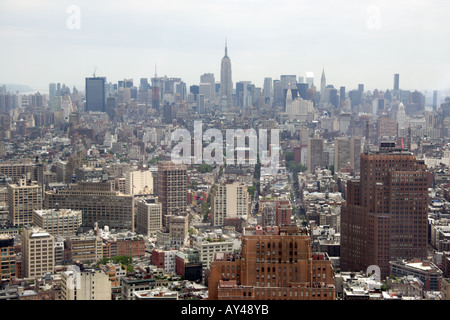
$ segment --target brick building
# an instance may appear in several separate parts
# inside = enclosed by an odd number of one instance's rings
[[[310,238],[306,229],[299,229],[295,227],[268,227],[264,229],[260,227],[247,228],[242,239],[242,253],[238,255],[223,253],[216,253],[211,264],[208,284],[210,300],[335,300],[334,273],[331,263],[326,254],[320,253],[312,253]]]

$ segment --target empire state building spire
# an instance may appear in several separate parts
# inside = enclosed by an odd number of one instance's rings
[[[225,57],[228,57],[227,52],[227,39],[225,39]]]
[[[223,110],[232,107],[233,101],[232,95],[233,89],[232,76],[231,65],[231,61],[228,56],[227,49],[227,41],[225,38],[225,55],[222,59],[221,64],[221,76],[220,87],[221,105]]]

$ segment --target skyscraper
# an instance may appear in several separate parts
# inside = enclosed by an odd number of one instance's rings
[[[232,78],[231,61],[227,53],[227,43],[225,43],[225,55],[222,59],[221,64],[221,73],[220,90],[221,106],[227,108],[232,107],[232,102],[233,87]]]
[[[106,77],[94,77],[96,76],[90,78],[86,78],[86,111],[106,112]]]
[[[210,102],[214,101],[216,97],[215,90],[215,78],[213,73],[206,73],[200,76],[200,86],[203,84],[208,84],[210,85],[208,89],[210,91],[206,94],[203,92],[199,92],[206,95],[204,97],[209,99],[209,103]]]
[[[407,150],[395,147],[395,142],[382,142],[378,152],[365,152],[361,154],[360,163],[361,168],[359,180],[349,180],[347,187],[347,205],[342,208],[341,221],[341,271],[366,271],[369,266],[374,265],[380,267],[382,279],[388,275],[390,270],[389,261],[394,261],[398,259],[427,259],[428,207],[428,185],[431,177],[423,161],[417,160],[415,155]]]
[[[187,166],[182,164],[176,164],[171,161],[160,161],[158,164],[158,198],[162,205],[163,226],[168,228],[167,220],[167,216],[172,215],[178,216],[179,215],[186,215],[187,201]]]
[[[323,103],[327,102],[326,91],[326,79],[324,71],[324,68],[322,74],[321,79],[320,98],[321,102]]]
[[[399,89],[399,74],[394,74],[394,91],[398,91]]]
[[[307,168],[310,173],[314,173],[316,169],[318,169],[322,168],[323,164],[323,158],[324,140],[320,138],[314,137],[316,138],[310,138],[308,141],[308,149],[307,164]]]
[[[349,166],[356,172],[360,170],[360,162],[359,164],[361,149],[361,138],[349,138],[341,137],[336,139],[335,140],[335,145],[334,166],[335,172],[339,172],[340,170]]]

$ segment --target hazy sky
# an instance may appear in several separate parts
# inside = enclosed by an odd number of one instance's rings
[[[320,85],[320,76],[324,67],[328,85],[332,84],[337,88],[344,86],[349,90],[356,89],[359,83],[363,83],[366,89],[392,89],[394,73],[400,73],[400,88],[412,90],[450,89],[450,0],[380,0],[376,1],[354,0],[168,0],[161,1],[145,0],[52,0],[0,0],[0,83],[13,83],[26,84],[37,90],[47,91],[49,82],[58,82],[84,90],[84,78],[92,75],[96,65],[96,76],[106,76],[109,83],[131,77],[138,86],[140,77],[153,77],[156,64],[158,76],[179,77],[189,85],[198,84],[203,73],[214,73],[216,81],[220,81],[220,61],[224,54],[225,36],[228,40],[228,53],[232,61],[233,82],[248,80],[261,87],[266,76],[278,80],[283,73],[304,76],[305,72],[314,72],[316,85]]]

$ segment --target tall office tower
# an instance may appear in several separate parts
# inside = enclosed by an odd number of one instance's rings
[[[225,55],[222,59],[221,64],[221,73],[220,88],[220,92],[221,106],[227,108],[233,107],[233,85],[232,78],[231,61],[227,53],[227,43],[225,43]]]
[[[12,235],[0,234],[0,251],[1,253],[0,257],[1,269],[0,278],[0,282],[4,283],[6,282],[11,283],[15,277],[19,278],[22,276],[17,274],[16,265],[16,254],[14,248],[14,239]]]
[[[249,205],[250,201],[247,187],[242,183],[235,181],[216,185],[211,192],[211,212],[212,224],[215,226],[223,226],[226,218],[242,218],[246,219],[250,213],[250,209]]]
[[[151,86],[152,92],[152,108],[159,111],[161,99],[161,82],[160,78],[157,77],[156,70],[155,73],[155,77],[151,78],[152,88]]]
[[[58,206],[65,209],[80,210],[82,211],[83,226],[94,227],[97,222],[100,228],[107,226],[113,229],[134,231],[134,199],[133,195],[126,195],[114,190],[111,181],[105,182],[79,182],[71,186],[67,189],[58,190],[54,191],[50,190],[45,192],[44,205],[46,209],[56,208]]]
[[[171,161],[160,161],[158,164],[158,198],[162,205],[163,227],[168,227],[167,220],[168,215],[182,216],[186,215],[187,205],[187,166],[182,164],[176,164]]]
[[[346,90],[345,86],[341,86],[339,92],[339,105],[342,109],[345,105],[346,97]]]
[[[199,94],[197,98],[197,104],[196,102],[197,110],[198,114],[205,114],[206,112],[205,100],[205,96],[203,94]]]
[[[272,82],[272,78],[267,77],[267,78],[264,79],[263,94],[265,103],[268,104],[271,102],[273,95]]]
[[[360,159],[361,171],[359,180],[349,180],[347,188],[347,205],[342,208],[341,215],[341,271],[366,271],[369,266],[374,265],[380,267],[382,279],[390,274],[389,261],[400,259],[410,260],[414,258],[421,259],[427,259],[428,209],[428,187],[432,177],[423,161],[417,160],[414,154],[403,149],[395,147],[395,142],[383,142],[377,152],[363,152]]]
[[[306,72],[305,77],[306,75],[306,83],[308,84],[308,88],[311,89],[314,85],[314,73],[312,72]]]
[[[19,179],[17,184],[8,184],[8,190],[7,201],[9,213],[8,214],[8,219],[12,224],[17,226],[22,225],[31,224],[33,221],[33,210],[38,210],[42,209],[42,186],[39,185],[33,182],[28,185],[26,179]]]
[[[335,138],[335,143],[334,168],[335,172],[339,172],[340,170],[349,166],[355,172],[359,172],[360,168],[360,154],[362,150],[361,147],[361,138],[347,138],[341,137],[336,139]]]
[[[209,100],[210,102],[214,101],[216,97],[215,84],[215,78],[213,73],[206,73],[200,76],[200,87],[201,85],[202,84],[210,84],[209,88],[209,92],[206,94],[205,95]]]
[[[441,98],[440,97],[440,92],[436,90],[434,91],[433,92],[433,111],[437,111],[437,110],[440,106],[440,102]]]
[[[321,95],[320,98],[322,102],[323,103],[327,102],[326,91],[326,79],[324,70],[324,68],[321,76],[321,80],[320,95]]]
[[[210,265],[210,272],[208,284],[209,300],[335,300],[334,272],[330,259],[326,253],[311,253],[311,240],[307,230],[294,227],[268,227],[264,229],[259,227],[245,229],[242,239],[242,253],[238,255],[223,253],[216,253]]]
[[[150,103],[149,94],[150,86],[147,78],[141,78],[140,81],[139,92],[138,90],[139,96],[139,102],[144,104],[147,105]]]
[[[212,87],[210,83],[200,83],[199,86],[199,94],[203,95],[206,100],[211,101],[211,95]]]
[[[110,277],[105,271],[98,269],[85,269],[83,268],[78,271],[70,270],[62,272],[61,277],[61,300],[112,300],[111,290],[112,282],[110,281]]]
[[[86,94],[86,111],[106,112],[106,77],[93,77],[89,78],[86,78],[86,88],[85,86]]]
[[[285,111],[291,120],[295,119],[304,122],[308,121],[308,115],[312,120],[313,106],[313,102],[309,100],[305,100],[300,97],[293,99],[292,96],[292,90],[288,89],[286,96],[286,107]]]
[[[399,74],[394,74],[394,91],[398,91],[399,89]]]
[[[315,137],[316,138],[312,138],[308,139],[308,148],[307,165],[307,169],[310,173],[314,173],[316,169],[322,168],[323,166],[323,157],[324,143],[323,139]]]
[[[74,210],[66,209],[48,209],[44,210],[33,210],[33,225],[42,229],[54,236],[59,236],[69,237],[75,235],[78,231],[78,230],[82,225],[82,212]]]
[[[147,170],[137,170],[135,171],[130,171],[126,173],[126,180],[125,193],[133,195],[140,194],[153,194],[153,176],[151,171]]]
[[[157,232],[162,229],[162,206],[157,197],[148,197],[137,202],[136,230],[136,232],[142,234],[146,236],[155,236]]]
[[[25,278],[34,278],[41,277],[47,273],[54,273],[54,237],[44,230],[36,227],[32,227],[22,230],[22,276]]]
[[[49,86],[49,100],[51,101],[56,95],[56,84],[54,83],[50,83]]]

